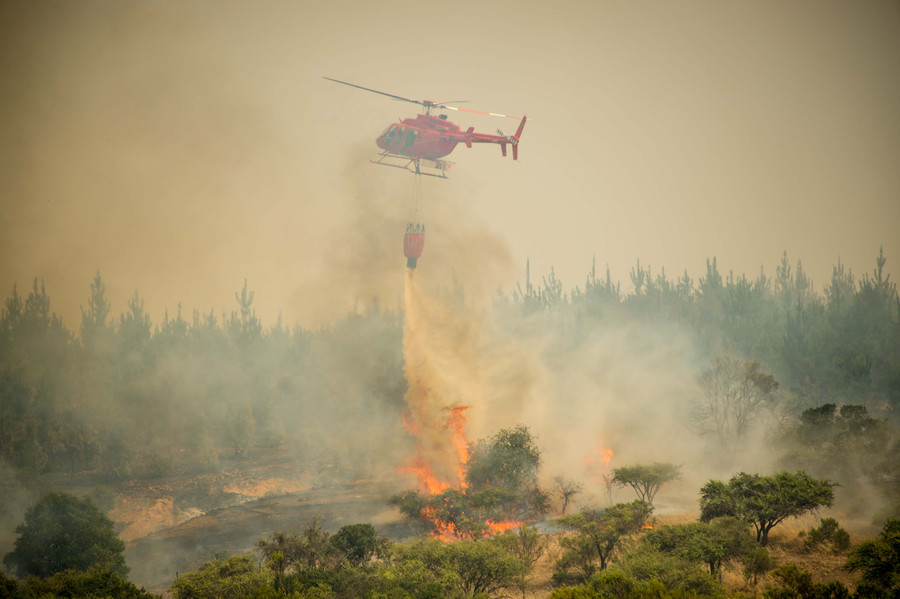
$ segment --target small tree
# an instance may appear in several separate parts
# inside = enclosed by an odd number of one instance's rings
[[[433,540],[421,541],[409,546],[399,548],[395,563],[400,572],[421,569],[419,587],[428,587],[435,582],[439,587],[431,596],[451,596],[474,597],[480,594],[490,594],[514,584],[518,566],[515,558],[505,551],[495,539],[481,539],[445,543]],[[451,589],[455,589],[456,593],[447,593]]]
[[[239,346],[246,347],[260,338],[262,333],[262,325],[252,305],[255,293],[249,290],[246,278],[241,292],[235,292],[235,298],[240,307],[240,313],[232,311],[229,319],[226,324],[231,336]]]
[[[262,554],[269,569],[274,573],[276,588],[282,589],[286,573],[290,570],[297,568],[301,557],[303,544],[299,536],[294,532],[273,532],[268,539],[258,539],[256,546]]]
[[[888,519],[884,525],[882,531],[876,539],[864,542],[850,551],[845,567],[851,571],[860,571],[862,575],[862,582],[858,588],[859,596],[877,596],[893,597],[900,596],[900,519]]]
[[[520,491],[528,487],[536,486],[538,470],[541,462],[541,452],[527,427],[520,425],[513,429],[503,429],[491,438],[489,442],[481,441],[473,448],[468,464],[466,477],[471,489],[475,491],[491,487],[507,488],[513,491]]]
[[[327,568],[337,566],[340,561],[340,555],[331,541],[331,534],[321,526],[319,517],[315,516],[307,523],[306,528],[302,531],[298,548],[298,557],[299,567],[309,569]]]
[[[216,560],[207,563],[196,572],[182,575],[175,579],[170,589],[176,599],[195,599],[213,597],[220,599],[243,599],[251,596],[271,583],[271,574],[254,563],[251,555],[236,555],[224,560]]]
[[[575,536],[565,542],[568,546],[558,565],[565,569],[573,565],[573,558],[577,556],[579,562],[589,561],[579,565],[584,573],[590,575],[592,563],[599,562],[599,570],[607,568],[610,558],[626,536],[640,530],[653,508],[645,502],[638,500],[627,504],[617,504],[604,511],[584,510],[580,513],[558,518],[557,523],[576,532]]]
[[[516,585],[522,592],[523,599],[525,598],[530,581],[529,575],[533,569],[534,565],[544,552],[545,546],[541,536],[535,528],[524,525],[513,531],[509,531],[496,538],[497,542],[511,555],[515,558],[518,566],[516,577]]]
[[[542,518],[550,509],[550,494],[538,486],[537,477],[540,461],[540,451],[527,428],[520,425],[513,429],[503,429],[488,440],[480,440],[471,450],[466,472],[466,484],[463,489],[449,488],[438,494],[425,496],[413,490],[391,498],[390,502],[398,507],[403,515],[412,520],[419,520],[438,534],[473,539],[491,535],[491,527],[488,522],[505,520],[532,521]]]
[[[13,550],[4,557],[4,564],[17,572],[20,577],[35,575],[43,578],[68,569],[86,571],[94,566],[102,566],[117,574],[125,576],[128,571],[123,554],[126,545],[115,535],[113,522],[100,512],[90,497],[79,498],[65,493],[47,493],[33,506],[26,511],[24,523],[16,528],[17,537]]]
[[[664,483],[677,479],[680,475],[680,467],[673,464],[656,462],[648,465],[637,465],[613,469],[613,483],[619,487],[631,486],[637,494],[640,500],[652,506],[654,497]]]
[[[847,588],[841,583],[837,581],[832,581],[825,583],[819,583],[813,582],[811,573],[807,571],[802,571],[796,566],[792,564],[787,564],[774,569],[773,576],[781,588],[766,590],[763,595],[767,599],[792,599],[796,598],[827,599],[849,599],[850,594]]]
[[[648,532],[642,542],[647,544],[664,553],[673,555],[690,562],[705,564],[710,575],[721,580],[723,565],[740,558],[752,550],[754,543],[747,529],[746,524],[734,518],[721,518],[708,523],[697,522],[667,526]]]
[[[582,492],[584,484],[560,477],[554,478],[555,484],[553,491],[559,496],[562,501],[561,515],[565,515],[569,503],[574,496]]]
[[[98,270],[93,281],[90,286],[91,294],[87,308],[81,307],[82,316],[81,333],[82,342],[89,348],[95,348],[97,344],[109,343],[110,324],[106,320],[112,308],[105,297],[105,288]]]
[[[492,540],[483,540],[465,541],[449,544],[449,564],[458,576],[457,586],[465,597],[474,597],[483,593],[487,594],[494,593],[500,589],[511,586],[514,582],[519,565],[513,557],[504,551],[500,545]]]
[[[128,581],[125,577],[99,565],[86,571],[66,570],[45,578],[29,577],[16,593],[4,588],[0,584],[0,597],[9,597],[13,599],[50,598],[102,598],[109,597],[117,599],[161,599],[159,595],[152,594]]]
[[[783,472],[769,476],[740,473],[731,478],[728,483],[711,479],[701,489],[701,521],[706,522],[722,516],[733,516],[752,524],[756,531],[756,541],[763,546],[767,544],[769,531],[786,518],[799,516],[814,511],[821,506],[831,506],[833,499],[833,488],[836,484],[825,480],[818,480],[799,470],[794,474]]]
[[[384,551],[384,542],[378,538],[375,529],[370,523],[346,525],[331,537],[331,543],[338,551],[352,566],[357,567],[367,564],[374,557]]]
[[[700,384],[705,396],[695,409],[694,418],[700,430],[714,434],[722,448],[726,449],[730,457],[750,428],[753,420],[760,408],[774,401],[774,394],[778,387],[778,383],[772,375],[762,372],[759,362],[743,362],[734,359],[718,358],[713,366],[702,374]]]
[[[673,594],[672,597],[724,597],[724,589],[719,581],[696,563],[674,554],[663,552],[641,543],[638,547],[626,550],[616,564],[615,571],[620,571],[636,581],[646,584],[654,582],[661,585],[663,589],[680,589],[683,595]],[[654,593],[638,593],[631,596],[645,598],[667,596]]]
[[[776,566],[775,560],[769,554],[766,548],[758,546],[743,556],[742,563],[742,571],[744,579],[756,586],[761,575],[764,576]]]
[[[807,531],[801,531],[799,535],[804,539],[803,548],[804,552],[811,552],[823,546],[829,546],[832,553],[837,554],[847,550],[850,546],[850,537],[846,530],[843,529],[834,518],[822,518],[819,526],[812,528]]]

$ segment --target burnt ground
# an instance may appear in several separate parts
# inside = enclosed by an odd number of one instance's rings
[[[251,553],[258,540],[275,531],[300,531],[316,516],[325,528],[333,532],[345,525],[364,522],[371,523],[382,534],[393,539],[405,538],[413,532],[408,524],[402,520],[398,511],[388,505],[388,500],[396,491],[397,480],[360,480],[354,482],[296,493],[265,497],[233,506],[216,509],[171,527],[163,529],[129,543],[125,555],[131,570],[130,577],[135,583],[158,592],[168,587],[179,572],[193,571],[218,554]]]
[[[333,533],[346,524],[371,523],[379,533],[394,540],[401,540],[414,534],[414,530],[389,503],[390,498],[416,484],[406,476],[397,474],[389,464],[381,472],[362,472],[354,465],[336,465],[324,459],[298,461],[280,446],[236,458],[220,458],[216,470],[169,473],[162,477],[134,479],[120,483],[104,482],[97,473],[86,472],[71,476],[52,476],[43,481],[45,487],[80,495],[91,495],[114,522],[118,536],[126,543],[125,555],[131,582],[164,596],[177,574],[194,571],[217,556],[253,553],[257,541],[277,531],[301,532],[314,517],[318,517],[321,525]]]

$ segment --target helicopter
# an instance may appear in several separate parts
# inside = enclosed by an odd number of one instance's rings
[[[470,149],[474,143],[494,143],[500,145],[502,156],[507,156],[507,146],[511,147],[513,161],[518,159],[518,146],[527,118],[523,116],[514,135],[506,135],[498,129],[497,134],[476,133],[473,126],[464,130],[447,119],[447,115],[438,111],[449,110],[516,119],[520,117],[454,107],[438,102],[412,99],[372,89],[327,77],[322,77],[328,80],[403,101],[418,104],[425,108],[425,113],[392,124],[376,139],[376,143],[382,151],[376,160],[370,160],[375,164],[405,169],[417,175],[424,175],[447,179],[447,171],[454,164],[442,159],[454,150],[459,143],[463,143]],[[437,116],[432,114],[437,109]]]

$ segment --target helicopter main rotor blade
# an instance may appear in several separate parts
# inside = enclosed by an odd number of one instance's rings
[[[358,85],[322,76],[327,80],[339,83],[374,93],[387,96],[399,100],[419,104],[425,106],[425,102],[418,100],[407,98],[392,94],[368,88]]]
[[[516,116],[475,110],[456,107],[428,100],[419,100],[408,98],[385,92],[380,91],[343,81],[323,76],[324,79],[385,96],[398,100],[418,104],[426,108],[429,114],[431,109],[438,108],[464,112],[507,118],[519,119],[521,117]],[[454,103],[459,103],[468,102],[468,100],[458,100]]]
[[[445,105],[440,105],[437,107],[441,108],[457,111],[493,116],[507,118],[520,119],[521,117],[517,116],[501,114],[497,113],[480,111],[469,109],[461,108]]]

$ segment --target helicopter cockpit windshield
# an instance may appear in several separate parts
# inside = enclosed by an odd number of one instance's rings
[[[391,145],[393,141],[395,133],[398,128],[397,125],[392,124],[386,129],[382,135],[385,145]]]

